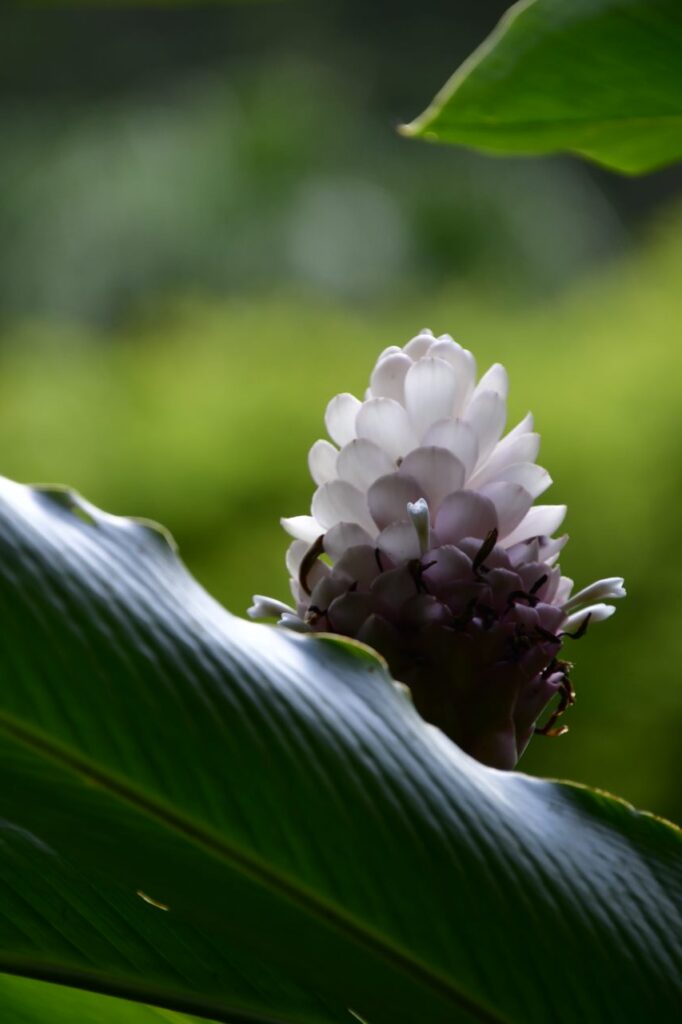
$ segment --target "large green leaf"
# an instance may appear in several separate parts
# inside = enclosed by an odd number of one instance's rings
[[[682,6],[678,0],[522,0],[509,11],[490,36],[455,73],[425,112],[401,131],[432,140],[462,144],[491,153],[544,154],[568,150],[625,173],[642,173],[682,158]]]
[[[0,970],[119,995],[225,1021],[351,1022],[350,1010],[373,1024],[673,1020],[680,995],[680,838],[676,829],[599,792],[490,770],[473,761],[420,719],[373,656],[357,646],[242,622],[218,607],[185,572],[163,533],[147,525],[106,515],[66,491],[31,489],[0,480],[0,820]]]
[[[48,984],[5,974],[0,974],[0,1007],[2,1011],[2,1020],[12,1024],[113,1024],[203,1024],[199,1019],[160,1008],[95,994],[85,991]]]

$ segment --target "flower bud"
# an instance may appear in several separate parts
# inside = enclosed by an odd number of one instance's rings
[[[475,357],[446,335],[437,338],[426,329],[401,348],[393,346],[380,354],[363,402],[348,394],[337,395],[328,405],[325,420],[331,440],[317,440],[309,454],[310,471],[317,486],[310,514],[281,520],[293,541],[286,556],[295,608],[258,596],[250,613],[255,617],[279,616],[279,624],[300,630],[337,633],[368,643],[384,656],[395,679],[409,687],[416,709],[475,758],[496,768],[513,768],[535,731],[554,736],[566,730],[554,727],[555,720],[573,701],[568,662],[559,657],[566,637],[579,638],[590,623],[609,616],[614,609],[603,601],[625,595],[621,577],[598,581],[571,597],[572,583],[555,563],[568,537],[552,537],[563,521],[566,506],[533,504],[552,482],[547,472],[535,463],[540,443],[530,414],[505,435],[507,372],[497,363],[477,381]],[[554,701],[554,709],[546,725],[538,727],[540,715]]]

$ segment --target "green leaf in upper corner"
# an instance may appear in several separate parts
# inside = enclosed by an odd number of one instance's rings
[[[523,0],[508,11],[491,35],[459,68],[423,114],[400,130],[406,135],[468,146],[488,153],[537,155],[569,151],[626,174],[640,174],[682,159],[682,3],[678,0]]]
[[[107,515],[70,492],[31,488],[0,481],[0,971],[84,989],[131,1000],[230,1024],[476,1024],[622,1024],[676,1019],[682,956],[680,836],[676,829],[602,793],[484,768],[423,722],[377,660],[363,648],[241,621],[222,610],[189,576],[163,534],[143,523]],[[7,982],[0,989],[0,1021],[11,1016]],[[55,990],[55,1002],[79,996]],[[148,1024],[142,1009],[130,1022]],[[119,1024],[103,1014],[96,1024]]]

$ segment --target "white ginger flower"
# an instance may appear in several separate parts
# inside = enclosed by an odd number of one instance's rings
[[[477,382],[475,357],[446,334],[437,338],[425,329],[402,348],[392,346],[380,354],[363,402],[348,393],[335,396],[326,409],[325,423],[332,442],[318,439],[309,452],[309,467],[316,486],[310,514],[281,520],[293,540],[286,555],[295,607],[257,595],[249,612],[254,617],[278,617],[281,625],[300,630],[339,633],[365,642],[385,656],[394,677],[409,686],[417,710],[477,759],[498,768],[513,768],[535,731],[556,735],[555,720],[574,701],[566,663],[558,657],[565,636],[581,636],[589,623],[608,618],[615,609],[606,601],[625,595],[622,578],[602,579],[571,597],[572,583],[555,564],[568,536],[553,537],[565,518],[566,506],[532,504],[552,483],[548,473],[535,463],[540,443],[530,414],[504,436],[508,382],[505,368],[496,363]],[[542,730],[535,725],[549,702],[558,695],[557,707]]]

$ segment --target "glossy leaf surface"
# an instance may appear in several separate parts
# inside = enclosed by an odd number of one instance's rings
[[[675,0],[523,0],[510,10],[486,41],[463,63],[424,113],[402,129],[404,134],[469,146],[489,153],[542,155],[565,150],[592,159],[612,169],[631,174],[647,172],[682,158],[682,6]]]
[[[0,487],[0,753],[0,970],[111,993],[234,1024],[245,1021],[329,1024],[361,1017],[372,1024],[487,1021],[634,1021],[675,1016],[680,958],[680,840],[676,829],[601,793],[484,768],[422,722],[370,652],[339,641],[307,637],[241,621],[222,610],[187,574],[161,530],[105,514],[66,491],[31,489],[2,480]]]
[[[88,992],[10,975],[2,974],[0,978],[0,1006],[3,1012],[3,1019],[14,1024],[116,1024],[201,1024],[200,1019],[161,1008],[95,994]]]

